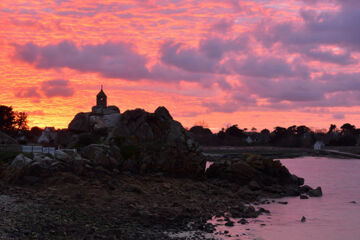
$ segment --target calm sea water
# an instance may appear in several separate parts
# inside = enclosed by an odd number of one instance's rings
[[[356,240],[360,240],[360,160],[307,157],[292,159],[284,159],[280,161],[293,173],[306,179],[304,183],[313,187],[321,186],[323,191],[323,197],[304,200],[298,198],[284,198],[279,201],[287,201],[288,205],[283,205],[276,203],[262,206],[271,211],[271,215],[267,216],[265,215],[261,216],[257,219],[249,220],[249,224],[243,225],[236,223],[234,227],[226,227],[223,225],[218,226],[217,230],[221,232],[228,231],[231,238],[221,235],[220,239],[265,240]],[[302,223],[301,221],[302,216],[306,216],[306,222]],[[215,220],[211,223],[220,223]],[[355,200],[357,203],[350,203]]]

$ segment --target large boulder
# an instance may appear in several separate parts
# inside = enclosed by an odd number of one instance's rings
[[[167,109],[163,107],[158,107],[154,113],[149,113],[141,109],[130,110],[123,113],[119,124],[112,134],[112,138],[122,151],[124,157],[124,161],[121,165],[121,170],[144,174],[147,173],[155,173],[159,172],[169,176],[191,177],[202,176],[204,172],[206,160],[199,150],[199,146],[181,124],[173,119]]]
[[[113,128],[117,126],[120,121],[121,117],[122,116],[118,113],[111,113],[113,114],[108,114],[103,116],[103,121],[106,128]]]
[[[316,189],[311,189],[308,193],[310,197],[320,197],[324,194],[322,194],[322,191],[321,187],[317,187]]]
[[[51,176],[54,171],[59,171],[63,169],[60,163],[56,160],[42,153],[35,153],[33,159],[27,157],[23,154],[18,154],[15,158],[8,166],[4,171],[4,178],[9,181],[15,182],[23,179],[28,176],[41,177],[47,177]]]
[[[154,115],[159,118],[163,120],[170,121],[168,120],[173,120],[173,119],[169,112],[165,107],[161,106],[162,107],[159,107],[155,110]]]
[[[32,161],[33,160],[27,157],[23,155],[25,154],[20,154],[16,156],[14,160],[13,160],[9,166],[9,168],[23,168],[29,166],[29,165]]]
[[[89,120],[90,113],[77,113],[75,117],[70,123],[68,127],[69,130],[73,132],[81,133],[82,132],[86,132],[90,131],[90,127]]]
[[[255,184],[260,187],[279,186],[299,186],[303,184],[304,180],[290,173],[286,167],[281,164],[279,160],[274,160],[255,155],[253,156],[248,156],[244,155],[242,159],[238,160],[226,160],[223,162],[219,162],[212,164],[207,170],[205,175],[209,178],[215,178],[224,179],[243,185],[250,184],[254,185]]]
[[[93,131],[97,131],[102,129],[106,129],[105,122],[104,124],[103,117],[100,115],[91,115],[89,118],[89,122],[90,126]]]
[[[95,166],[101,166],[105,168],[110,170],[117,169],[121,163],[122,161],[122,156],[120,150],[115,146],[111,146],[100,144],[91,144],[83,149],[81,152],[81,156],[86,159],[90,160],[91,163]]]
[[[120,114],[120,110],[119,109],[117,106],[110,106],[106,107],[103,111],[103,114],[107,115],[110,114]]]

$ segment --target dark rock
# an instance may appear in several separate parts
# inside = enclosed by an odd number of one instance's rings
[[[294,188],[294,187],[290,185],[291,186],[286,187],[285,190],[287,196],[299,196],[300,194],[300,192],[298,188]]]
[[[155,116],[167,121],[172,120],[173,120],[173,119],[169,112],[165,107],[161,106],[162,107],[158,107],[155,111],[155,113],[154,111]]]
[[[206,172],[206,176],[209,178],[216,178],[225,179],[231,182],[235,182],[241,185],[249,184],[249,188],[253,190],[267,188],[271,192],[279,193],[283,191],[284,186],[293,186],[288,188],[287,191],[294,195],[298,195],[297,185],[298,186],[303,183],[303,179],[297,177],[289,173],[288,169],[284,166],[278,160],[274,160],[255,155],[245,156],[245,159],[241,161],[230,160],[223,162],[216,162],[209,167]]]
[[[234,226],[234,222],[230,220],[228,220],[225,224],[225,226],[231,227]]]
[[[356,204],[358,203],[356,201],[352,201],[349,203]]]
[[[39,183],[41,182],[41,178],[34,176],[24,176],[23,178],[23,182],[30,185],[34,185]]]
[[[141,109],[130,110],[123,113],[118,127],[115,131],[113,135],[114,142],[121,150],[125,159],[121,167],[122,170],[129,171],[134,173],[147,174],[163,173],[168,176],[191,177],[203,176],[205,169],[206,159],[198,150],[198,146],[179,122],[173,120],[167,109],[163,107],[159,107],[154,114],[148,113]]]
[[[308,196],[307,196],[303,194],[301,196],[300,194],[300,199],[308,199]]]
[[[313,189],[308,192],[309,196],[312,197],[320,197],[324,194],[322,194],[322,190],[321,187],[317,187],[316,189]]]
[[[257,190],[261,189],[261,187],[256,181],[252,180],[253,181],[250,181],[249,185],[248,185],[250,190],[256,191]]]
[[[70,123],[68,127],[69,130],[75,132],[79,133],[82,132],[86,132],[90,131],[90,127],[89,120],[90,113],[77,113],[75,117]]]
[[[9,168],[19,168],[17,169],[23,168],[29,166],[32,161],[33,160],[27,157],[23,155],[25,154],[20,154],[16,156],[14,160],[13,160],[9,166]]]
[[[243,225],[248,224],[248,221],[244,218],[241,219],[237,222],[241,224]]]
[[[266,209],[262,208],[259,208],[258,212],[261,214],[263,213],[270,214],[270,211]]]
[[[288,203],[289,202],[283,201],[278,201],[279,204],[287,205]]]
[[[120,151],[121,150],[114,146],[111,147],[106,145],[100,144],[92,144],[82,149],[84,150],[81,151],[81,156],[86,159],[90,160],[91,163],[96,166],[101,166],[107,169],[112,170],[118,168],[119,166],[122,162],[122,156]]]
[[[305,222],[306,220],[305,216],[303,216],[302,215],[301,222]]]
[[[249,207],[245,208],[243,216],[245,218],[256,218],[260,213],[256,211],[254,207],[252,206],[247,206]]]
[[[311,190],[313,190],[310,186],[306,185],[302,186],[299,188],[300,193],[307,193]]]
[[[206,223],[201,230],[202,230],[208,233],[212,233],[216,231],[216,229],[214,225],[210,223]]]

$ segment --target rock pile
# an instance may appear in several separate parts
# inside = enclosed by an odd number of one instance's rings
[[[69,125],[74,141],[69,145],[78,145],[85,139],[87,144],[81,145],[79,154],[68,150],[57,150],[54,157],[41,154],[36,154],[30,158],[21,154],[14,160],[14,164],[8,166],[7,179],[16,179],[20,176],[44,176],[49,175],[56,171],[69,171],[79,174],[84,174],[84,169],[91,170],[98,170],[111,172],[115,171],[130,172],[136,174],[162,174],[167,176],[184,177],[196,177],[203,176],[206,162],[197,145],[181,124],[173,119],[166,108],[160,107],[153,113],[149,113],[141,109],[131,110],[121,114],[115,109],[109,108],[105,114],[85,113],[78,113]],[[100,134],[101,138],[93,138]]]
[[[266,158],[260,156],[252,155],[244,155],[243,159],[239,160],[225,160],[227,161],[212,164],[206,172],[206,175],[210,178],[219,178],[226,179],[233,182],[237,182],[238,184],[243,185],[250,184],[251,187],[255,189],[273,185],[296,185],[300,186],[304,183],[304,179],[298,177],[290,173],[287,168],[280,163],[280,161]]]
[[[300,196],[300,194],[304,200],[307,196],[314,197],[319,197],[323,195],[320,187],[313,189],[306,185],[302,186],[304,183],[304,179],[291,174],[286,167],[282,165],[280,161],[266,158],[256,155],[246,155],[245,153],[242,159],[227,159],[223,161],[216,162],[209,167],[206,172],[206,176],[211,179],[223,179],[244,186],[246,185],[251,191],[259,191],[259,190],[267,192],[274,196]]]

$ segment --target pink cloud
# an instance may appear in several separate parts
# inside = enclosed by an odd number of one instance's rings
[[[40,98],[40,93],[39,95],[38,88],[36,87],[31,87],[27,88],[20,88],[15,94],[16,97],[23,98]]]
[[[57,80],[51,80],[42,82],[41,87],[42,90],[46,97],[69,97],[73,96],[74,92],[74,89],[70,86],[70,82],[67,80],[59,79],[55,79]]]
[[[134,50],[132,45],[127,43],[121,42],[116,43],[108,42],[96,45],[88,44],[78,48],[73,41],[63,41],[57,44],[51,44],[44,46],[39,46],[32,43],[28,43],[24,45],[14,45],[15,49],[15,57],[20,60],[30,63],[39,69],[71,68],[81,72],[93,72],[98,73],[105,77],[112,78],[121,78],[131,80],[138,80],[146,77],[149,73],[145,65],[147,61],[145,57],[139,54]]]

